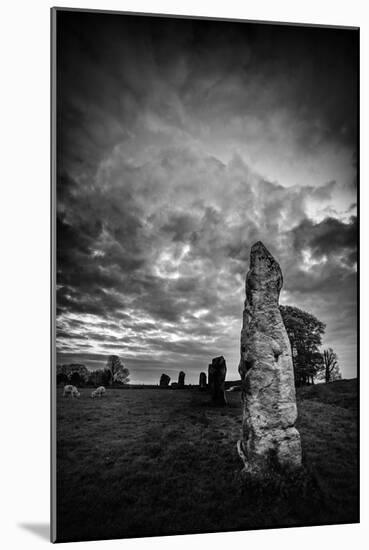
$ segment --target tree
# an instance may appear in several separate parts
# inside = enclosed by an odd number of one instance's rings
[[[325,382],[328,383],[331,381],[343,378],[342,377],[339,367],[337,354],[336,354],[331,347],[327,349],[323,350],[323,354],[324,374]]]
[[[104,368],[101,372],[101,385],[106,386],[108,386],[112,384],[112,376],[111,372],[108,368]]]
[[[318,349],[322,342],[322,337],[325,331],[325,324],[311,314],[292,306],[280,306],[281,313],[287,332],[290,341],[296,386],[306,385],[314,383],[314,379],[324,368],[322,355]]]
[[[120,384],[125,384],[129,382],[129,371],[123,364],[118,356],[114,355],[110,355],[108,358],[105,370],[110,372],[110,377],[107,385],[113,385],[113,383]]]
[[[66,374],[62,373],[58,373],[57,376],[57,385],[61,384],[65,385],[68,384],[68,378]]]
[[[88,381],[88,385],[96,387],[103,385],[105,385],[103,378],[103,375],[104,371],[100,369],[96,369],[98,370],[94,370],[89,373]]]
[[[82,378],[78,372],[73,372],[70,378],[70,383],[75,386],[77,387],[81,386],[83,380],[82,379]]]

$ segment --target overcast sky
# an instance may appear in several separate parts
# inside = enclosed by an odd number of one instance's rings
[[[356,377],[356,279],[357,31],[131,16],[58,12],[58,158],[57,205],[58,262],[57,267],[57,337],[58,363],[79,362],[91,368],[102,368],[109,354],[118,354],[130,370],[132,382],[157,382],[163,371],[176,381],[180,370],[186,371],[186,382],[197,383],[199,374],[216,355],[225,355],[229,379],[237,378],[245,280],[251,245],[260,239],[280,263],[285,278],[280,303],[301,307],[327,324],[324,344],[336,350],[344,377]]]

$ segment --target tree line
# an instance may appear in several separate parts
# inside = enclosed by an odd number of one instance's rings
[[[115,355],[110,355],[107,359],[105,368],[88,371],[84,365],[70,365],[58,367],[57,378],[57,384],[71,384],[78,387],[83,386],[119,386],[129,383],[129,372],[128,368],[124,366],[120,358]]]
[[[337,354],[330,348],[320,351],[320,347],[322,344],[322,337],[325,332],[326,325],[311,314],[304,311],[296,307],[288,306],[280,306],[281,315],[290,341],[296,386],[313,384],[315,380],[323,380],[327,383],[342,378],[339,367]]]
[[[296,307],[290,306],[280,306],[281,315],[290,341],[294,371],[295,385],[300,386],[312,384],[317,380],[323,380],[327,383],[342,378],[339,367],[337,354],[330,348],[325,349],[321,352],[322,339],[326,326],[313,315]],[[116,355],[110,355],[104,368],[88,371],[84,365],[60,365],[57,369],[57,384],[71,384],[77,386],[119,386],[129,383],[129,370],[123,364],[120,358]],[[163,374],[160,380],[160,386],[169,385],[170,377]],[[177,386],[184,387],[185,373],[180,371]]]

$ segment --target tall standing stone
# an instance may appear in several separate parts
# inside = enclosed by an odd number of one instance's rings
[[[209,366],[208,376],[210,392],[211,394],[212,400],[215,404],[224,405],[226,404],[225,391],[225,380],[227,368],[226,367],[226,363],[224,357],[220,356],[213,359],[211,364]]]
[[[160,382],[159,383],[161,387],[167,387],[169,386],[170,378],[167,374],[163,373],[160,378]]]
[[[183,388],[184,387],[185,377],[185,373],[182,371],[180,371],[178,378],[178,386],[179,388]]]
[[[205,390],[206,388],[207,379],[206,374],[205,372],[201,372],[199,376],[199,386],[200,390]]]
[[[242,438],[238,443],[238,451],[245,464],[244,471],[256,476],[261,475],[270,468],[271,460],[275,460],[279,466],[289,469],[295,469],[301,466],[301,446],[299,433],[295,427],[297,416],[293,367],[290,344],[279,309],[279,296],[283,281],[280,266],[261,242],[257,242],[251,249],[250,268],[246,277],[246,297],[243,315],[243,327],[241,333],[241,355],[239,369],[242,381],[243,417]]]

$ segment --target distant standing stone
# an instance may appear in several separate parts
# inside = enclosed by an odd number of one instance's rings
[[[257,242],[251,249],[250,268],[246,277],[246,297],[243,315],[243,327],[241,333],[241,355],[239,369],[242,381],[243,419],[242,438],[238,443],[238,451],[244,462],[244,471],[256,476],[261,475],[270,468],[272,457],[279,465],[288,469],[298,469],[301,465],[301,446],[299,433],[295,427],[297,416],[293,367],[290,344],[286,330],[278,306],[280,292],[283,282],[280,266],[261,242]]]
[[[167,374],[163,373],[160,378],[160,386],[163,387],[167,387],[169,386],[170,378]]]
[[[207,379],[206,374],[205,372],[201,372],[199,376],[199,386],[200,390],[205,390],[206,388]]]
[[[209,382],[209,387],[212,399],[213,402],[220,405],[226,405],[225,390],[225,383],[226,373],[227,369],[225,360],[223,356],[221,356],[213,359],[211,364],[209,366],[208,378]]]
[[[179,388],[183,388],[184,387],[185,379],[185,373],[182,371],[180,371],[178,378],[178,386]]]

